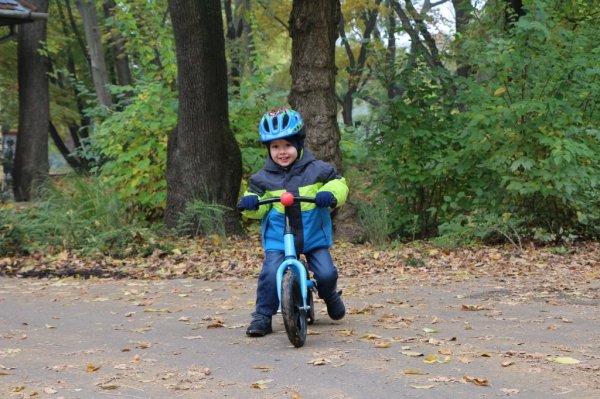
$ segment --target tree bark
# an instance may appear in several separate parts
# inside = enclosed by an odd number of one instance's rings
[[[41,55],[39,51],[46,39],[47,29],[46,19],[35,22],[24,24],[19,27],[18,40],[18,72],[19,94],[19,122],[15,157],[13,189],[16,201],[29,201],[34,198],[40,185],[47,179],[49,170],[48,155],[49,103],[49,86],[47,74],[48,68],[47,59]],[[48,12],[48,0],[30,0],[39,12]]]
[[[167,202],[164,221],[168,227],[175,227],[181,212],[185,210],[186,204],[195,200],[220,204],[229,208],[225,213],[225,229],[227,234],[240,234],[241,230],[238,213],[234,211],[239,191],[242,172],[241,153],[228,124],[227,72],[220,0],[204,0],[196,3],[183,0],[169,0],[169,7],[175,37],[178,72],[179,100],[178,125],[169,135],[167,166]]]
[[[111,29],[109,43],[113,54],[118,86],[132,86],[132,77],[129,65],[129,57],[125,49],[123,44],[125,40],[122,34],[117,29]],[[106,16],[109,17],[113,15],[116,4],[114,0],[105,0],[103,4],[104,11]],[[131,96],[131,93],[127,93],[127,97]]]
[[[101,105],[108,107],[112,106],[112,98],[108,86],[110,82],[98,26],[97,14],[94,1],[90,0],[76,0],[76,5],[81,16],[86,36],[88,50],[91,62],[92,76],[98,100]]]
[[[338,34],[338,25],[341,13],[339,0],[294,0],[289,23],[290,35],[292,39],[292,59],[291,66],[292,86],[288,101],[293,108],[301,113],[305,122],[306,144],[317,158],[333,164],[340,174],[342,171],[342,158],[339,146],[340,132],[337,122],[337,103],[335,91],[335,44]],[[349,202],[334,213],[334,231],[337,238],[355,242],[363,238],[363,230],[358,221],[356,207]]]
[[[457,62],[457,75],[463,77],[467,77],[470,73],[471,68],[468,61],[465,58],[465,54],[462,48],[462,44],[466,31],[474,10],[470,0],[452,0],[453,5],[455,12],[455,28],[457,36],[456,44]]]
[[[292,54],[291,69],[292,85],[288,100],[292,108],[300,112],[304,119],[307,146],[318,158],[334,165],[341,173],[342,167],[342,159],[339,147],[340,133],[337,121],[337,104],[335,92],[335,42],[338,36],[337,29],[341,11],[339,0],[294,0],[289,23],[290,35],[292,39]]]

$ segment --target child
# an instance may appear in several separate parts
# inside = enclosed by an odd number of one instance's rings
[[[325,300],[329,316],[335,321],[345,316],[345,306],[336,288],[338,273],[328,249],[333,244],[331,219],[329,208],[343,205],[349,192],[345,179],[337,174],[334,166],[316,159],[304,146],[303,119],[299,113],[293,110],[282,108],[264,114],[259,124],[260,141],[267,146],[268,156],[262,169],[250,177],[249,186],[238,206],[247,218],[262,219],[262,242],[265,252],[263,266],[258,279],[256,307],[246,334],[253,337],[263,336],[272,332],[271,319],[279,307],[276,283],[276,270],[284,258],[283,234],[285,221],[284,212],[288,213],[291,226],[295,233],[295,245],[297,254],[304,253],[316,281],[319,297]],[[316,197],[316,203],[296,203],[286,209],[280,203],[258,206],[259,199],[278,197],[287,190],[296,196]]]

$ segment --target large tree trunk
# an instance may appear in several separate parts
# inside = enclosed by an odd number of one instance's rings
[[[168,227],[175,227],[179,216],[188,202],[198,199],[207,202],[215,202],[231,209],[226,212],[226,234],[237,234],[241,232],[238,213],[234,211],[237,200],[242,173],[241,154],[236,141],[228,126],[227,71],[220,0],[204,0],[196,3],[183,0],[168,0],[175,38],[178,70],[179,102],[178,125],[170,134],[168,145],[167,178],[167,202],[165,220]]]
[[[334,165],[341,174],[342,168],[342,158],[339,146],[340,133],[337,121],[337,104],[335,90],[335,44],[338,34],[338,25],[341,13],[339,0],[294,0],[289,23],[290,35],[292,39],[292,59],[291,66],[292,86],[288,101],[293,108],[301,113],[305,121],[306,145],[318,158]],[[357,222],[356,208],[349,202],[334,217],[335,238],[356,241],[362,238],[362,229]]]
[[[97,18],[97,14],[94,1],[90,0],[76,0],[76,5],[81,16],[86,36],[88,50],[90,58],[93,78],[95,89],[99,103],[107,107],[112,106],[112,100],[108,85],[110,82],[100,35]]]
[[[338,36],[337,28],[340,15],[340,7],[339,0],[294,0],[289,23],[290,35],[292,39],[292,56],[291,69],[292,85],[288,100],[291,106],[303,116],[305,122],[306,142],[308,147],[318,158],[333,164],[340,172],[342,168],[342,159],[339,147],[340,133],[337,121],[337,105],[335,91],[335,42]]]
[[[48,68],[47,59],[40,54],[39,50],[46,39],[47,25],[45,20],[24,24],[19,27],[18,40],[18,72],[19,94],[19,124],[15,157],[14,180],[13,184],[15,200],[20,201],[28,201],[34,198],[37,193],[37,189],[42,182],[47,179],[49,170],[48,152],[49,110],[49,86],[47,74]],[[37,7],[37,11],[45,13],[48,9],[48,0],[31,0],[32,4]]]

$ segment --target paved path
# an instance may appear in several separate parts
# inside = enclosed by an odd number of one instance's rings
[[[349,315],[340,322],[331,322],[323,312],[323,302],[316,302],[317,322],[310,327],[306,345],[298,350],[289,344],[279,315],[274,320],[275,333],[260,339],[245,337],[244,330],[253,306],[255,281],[248,279],[209,282],[198,280],[41,280],[0,278],[0,398],[106,399],[111,398],[382,398],[493,398],[498,397],[591,399],[600,397],[600,314],[597,282],[591,282],[582,296],[551,293],[505,281],[469,278],[438,284],[411,279],[393,279],[374,275],[366,281],[345,277],[341,282]],[[579,364],[558,364],[562,360],[576,359]]]

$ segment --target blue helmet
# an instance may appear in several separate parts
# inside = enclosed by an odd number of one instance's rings
[[[265,113],[261,119],[258,126],[259,130],[260,140],[263,143],[292,136],[301,133],[304,124],[302,117],[297,111],[285,108],[282,108],[270,111]]]

